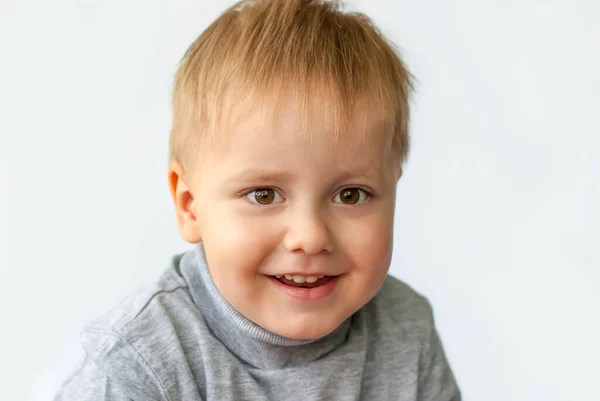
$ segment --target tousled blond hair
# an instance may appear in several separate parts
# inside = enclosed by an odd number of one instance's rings
[[[224,131],[224,127],[244,119],[240,110],[267,105],[273,114],[291,96],[299,106],[303,121],[310,125],[309,114],[317,108],[330,110],[335,125],[336,138],[343,134],[357,107],[368,105],[376,108],[390,125],[392,132],[390,142],[397,155],[400,164],[405,163],[409,149],[409,101],[413,86],[413,78],[393,46],[363,14],[342,12],[340,1],[310,0],[241,0],[222,14],[190,46],[181,61],[175,77],[172,99],[173,121],[169,144],[169,160],[180,162],[184,167],[194,163],[202,145],[215,137],[215,133]],[[315,104],[315,97],[322,101],[326,103]],[[304,130],[310,137],[310,126]]]

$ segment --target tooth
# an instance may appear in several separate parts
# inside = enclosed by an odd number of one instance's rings
[[[285,277],[285,278],[289,280],[293,280],[293,278],[294,276],[286,274]]]
[[[316,276],[307,276],[306,279],[306,283],[312,283],[316,282],[319,278]]]
[[[283,277],[281,276],[283,275],[277,275],[274,277],[279,278]]]
[[[295,275],[293,277],[293,281],[300,284],[305,282],[306,281],[306,277],[305,276]]]

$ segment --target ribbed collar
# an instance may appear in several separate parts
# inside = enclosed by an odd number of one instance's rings
[[[215,285],[207,265],[202,244],[182,255],[179,268],[188,283],[194,303],[200,310],[207,325],[215,337],[240,359],[254,367],[262,369],[275,369],[306,364],[327,355],[345,342],[351,325],[351,317],[343,322],[335,331],[324,337],[316,340],[299,340],[287,338],[270,332],[252,322],[235,309],[223,296]]]

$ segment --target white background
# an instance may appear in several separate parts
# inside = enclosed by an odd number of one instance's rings
[[[413,151],[399,185],[395,253],[391,271],[431,299],[442,339],[466,400],[513,401],[562,401],[598,399],[600,276],[600,3],[593,0],[506,1],[476,0],[407,1],[355,0],[352,6],[367,13],[398,46],[418,81],[412,121]],[[158,277],[172,254],[189,247],[178,237],[166,180],[167,139],[170,124],[169,91],[176,65],[189,43],[231,2],[198,0],[78,1],[73,0],[35,1],[0,0],[0,398],[4,400],[48,400],[82,355],[77,336],[84,323],[112,306],[129,291]]]

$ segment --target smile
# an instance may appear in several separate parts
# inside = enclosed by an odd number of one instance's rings
[[[318,287],[327,283],[332,277],[323,275],[315,276],[291,275],[285,274],[287,275],[278,275],[274,277],[279,280],[279,281],[289,286],[301,288],[313,288]]]
[[[313,301],[322,300],[328,297],[335,289],[339,280],[340,276],[312,276],[290,275],[267,276],[270,280],[284,294],[295,300],[304,301]]]

